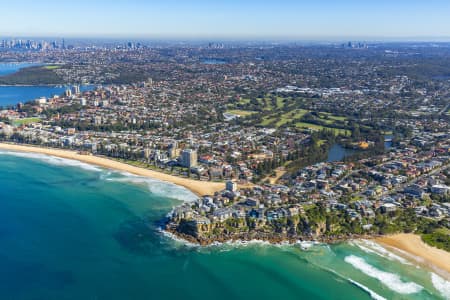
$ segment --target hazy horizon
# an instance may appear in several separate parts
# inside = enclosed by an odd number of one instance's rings
[[[106,38],[173,39],[260,40],[285,40],[330,41],[356,39],[360,40],[415,41],[450,40],[450,21],[447,16],[450,9],[450,2],[442,0],[423,1],[409,0],[389,1],[385,0],[369,1],[344,0],[340,1],[322,0],[311,2],[299,0],[260,1],[252,0],[240,1],[236,0],[220,1],[191,0],[182,3],[172,0],[161,1],[121,0],[110,2],[103,0],[81,0],[74,3],[63,3],[53,0],[34,1],[28,0],[17,0],[4,7],[0,25],[0,36],[26,37]]]
[[[177,43],[190,42],[196,43],[205,42],[219,42],[242,43],[302,43],[327,44],[353,42],[378,43],[450,43],[450,36],[436,37],[430,36],[406,37],[365,37],[361,36],[323,37],[278,37],[274,36],[270,37],[239,37],[227,36],[223,37],[219,36],[161,36],[113,35],[115,34],[105,35],[82,36],[74,35],[75,36],[61,34],[57,35],[4,35],[0,33],[0,39],[19,39],[42,40],[55,40],[64,39],[68,42],[73,41],[91,41],[114,42],[123,42],[127,41],[142,42],[179,42]]]

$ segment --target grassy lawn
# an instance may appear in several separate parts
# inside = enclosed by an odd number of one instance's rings
[[[319,145],[317,146],[321,146],[327,142],[327,140],[319,140],[317,144]]]
[[[240,104],[244,105],[250,103],[251,100],[246,98],[243,98],[239,100],[238,104]]]
[[[13,125],[16,126],[29,125],[27,124],[41,122],[41,119],[39,118],[25,118],[23,119],[17,119],[13,121]]]
[[[287,110],[286,107],[299,107],[293,101],[297,100],[288,97],[286,98],[278,96],[274,97],[267,94],[264,98],[256,98],[259,108],[264,110],[268,114],[262,119],[261,126],[271,126],[278,128],[287,124],[295,120],[298,120],[311,111],[307,109],[302,109],[300,108]],[[312,130],[316,130],[329,129],[334,130],[336,134],[350,134],[348,130],[346,130],[335,128],[337,122],[346,122],[349,118],[342,116],[337,116],[327,112],[318,112],[317,117],[323,122],[323,126],[305,122],[298,122],[294,125],[298,128],[304,128]],[[243,110],[237,109],[235,105],[230,105],[229,109],[227,113],[243,116],[247,116],[257,112],[247,110]],[[241,106],[249,103],[253,100],[244,98],[238,102]],[[272,101],[273,98],[276,101]]]
[[[296,122],[296,127],[300,128],[304,128],[314,130],[321,130],[325,128],[324,126],[313,124],[312,123],[298,122],[297,124]]]
[[[296,125],[297,128],[303,128],[317,131],[325,129],[335,130],[333,131],[337,134],[340,134],[349,135],[351,131],[342,129],[327,127],[310,123],[300,122],[296,123]]]
[[[266,126],[278,120],[274,125],[278,128],[291,121],[295,119],[299,119],[300,118],[307,113],[308,113],[308,111],[303,109],[298,109],[291,112],[286,113],[279,116],[275,114],[268,116],[264,117],[262,122],[261,123],[262,126]]]
[[[244,116],[242,117],[248,116],[257,112],[251,111],[240,110],[234,109],[236,110],[229,110],[225,112],[231,114],[241,116]]]
[[[329,119],[337,121],[346,121],[347,119],[347,117],[340,116],[336,116],[330,113],[321,113],[319,114],[326,115]]]
[[[277,119],[273,117],[264,117],[262,122],[261,123],[262,126],[266,126],[275,121]]]
[[[291,112],[282,115],[280,121],[278,121],[275,125],[277,128],[295,119],[299,119],[305,115],[309,111],[302,109],[298,109]]]
[[[276,101],[277,105],[277,108],[280,109],[284,107],[284,98],[280,97],[278,97],[276,98],[277,102]]]
[[[42,68],[49,70],[53,70],[61,68],[60,66],[54,65],[47,65],[49,66],[45,66]]]

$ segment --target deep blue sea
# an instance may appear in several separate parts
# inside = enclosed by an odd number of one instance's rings
[[[63,86],[0,86],[0,106],[11,106],[21,102],[23,103],[29,101],[34,100],[41,97],[51,97],[55,95],[62,95],[67,88]],[[17,71],[22,68],[33,66],[39,64],[25,63],[0,63],[0,76],[9,74]],[[87,86],[81,86],[80,89],[82,91],[92,90],[93,86],[85,85]]]
[[[450,297],[450,284],[435,274],[419,267],[369,241],[356,241],[332,246],[304,244],[293,246],[274,246],[258,243],[243,245],[222,245],[200,248],[173,240],[159,232],[159,222],[175,205],[195,199],[194,195],[182,188],[169,184],[100,168],[73,161],[34,154],[25,154],[0,151],[0,299],[109,299],[346,299],[443,299]]]

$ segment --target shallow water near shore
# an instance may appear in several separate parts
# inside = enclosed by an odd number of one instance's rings
[[[202,248],[174,240],[162,234],[159,229],[160,222],[175,205],[194,199],[192,193],[173,185],[108,170],[73,161],[37,155],[0,152],[0,271],[0,299],[281,299],[443,299],[448,298],[448,282],[369,241],[357,241],[335,245],[273,246],[261,243],[227,244]]]

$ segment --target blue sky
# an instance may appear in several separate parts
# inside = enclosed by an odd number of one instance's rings
[[[70,0],[0,0],[3,3],[0,20],[0,35],[15,36],[118,37],[179,38],[270,38],[327,39],[356,37],[361,38],[387,38],[450,37],[450,0],[331,0],[279,0],[273,1],[257,0],[177,0]]]

